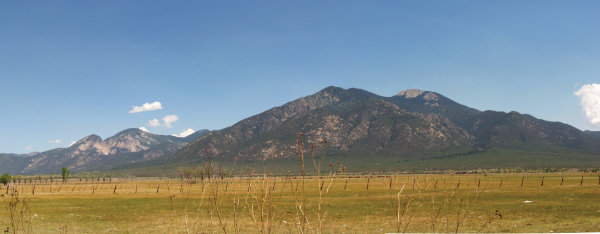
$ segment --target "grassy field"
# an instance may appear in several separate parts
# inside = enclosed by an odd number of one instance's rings
[[[224,233],[268,232],[273,233],[364,233],[409,232],[577,232],[600,231],[600,177],[595,173],[567,173],[521,174],[469,174],[465,175],[447,174],[404,174],[380,176],[359,176],[340,173],[320,177],[273,177],[260,175],[247,177],[200,179],[189,178],[181,180],[137,179],[87,182],[78,180],[65,183],[43,184],[11,184],[0,188],[4,207],[0,211],[0,228],[6,232],[63,233],[145,233],[149,232],[170,233]]]
[[[378,155],[337,155],[327,154],[326,163],[334,163],[341,162],[348,168],[348,172],[360,173],[365,172],[393,172],[399,169],[420,173],[431,171],[488,169],[510,169],[512,173],[519,169],[523,170],[532,169],[541,169],[548,168],[558,172],[563,168],[581,168],[596,169],[600,168],[600,159],[597,154],[576,152],[554,147],[538,151],[529,149],[525,150],[498,148],[487,149],[483,151],[452,155],[436,156],[415,155],[414,157],[389,157]],[[179,162],[151,161],[122,166],[115,168],[106,168],[93,172],[85,173],[99,175],[106,174],[128,176],[146,177],[153,176],[177,176],[177,168],[186,167],[191,165],[203,167],[206,161],[206,157],[200,157],[193,161]],[[299,174],[298,158],[258,161],[237,161],[234,168],[260,168],[267,167],[276,175],[286,175],[288,171]],[[233,168],[233,159],[225,160],[224,167]],[[326,173],[328,168],[324,168],[322,172]]]

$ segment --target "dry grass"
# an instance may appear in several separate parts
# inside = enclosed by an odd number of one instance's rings
[[[555,174],[419,175],[363,176],[331,174],[323,176],[271,177],[266,169],[259,175],[252,174],[253,169],[243,169],[245,177],[230,178],[217,176],[194,182],[182,180],[114,180],[110,183],[89,183],[73,181],[65,184],[12,184],[8,196],[2,186],[5,209],[0,212],[0,227],[10,227],[11,232],[16,229],[34,232],[74,232],[78,233],[105,232],[165,232],[178,233],[215,232],[245,233],[249,232],[274,233],[305,233],[338,232],[363,233],[394,232],[572,232],[600,230],[600,205],[597,198],[600,193],[597,175],[588,173]],[[18,191],[19,202],[17,206],[11,206],[9,201],[14,201],[13,191]],[[11,214],[23,214],[20,219],[11,219]],[[11,211],[9,207],[22,207]]]
[[[368,233],[397,232],[579,232],[600,230],[600,204],[597,199],[600,194],[600,176],[595,173],[495,174],[423,174],[355,175],[347,174],[344,165],[339,162],[327,162],[327,141],[322,141],[305,147],[304,134],[297,133],[298,175],[274,176],[268,168],[242,168],[226,170],[223,165],[223,157],[217,158],[207,148],[204,153],[207,160],[204,166],[180,168],[178,179],[110,179],[72,180],[67,183],[25,180],[10,185],[3,196],[6,209],[0,212],[0,225],[8,227],[8,232],[69,232],[84,233],[113,232],[140,233],[156,232],[169,233]]]

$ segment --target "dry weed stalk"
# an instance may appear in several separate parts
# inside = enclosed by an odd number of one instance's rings
[[[32,225],[30,211],[29,203],[29,199],[21,197],[18,191],[18,189],[13,186],[10,190],[9,196],[3,196],[3,200],[5,205],[5,208],[8,214],[10,221],[10,227],[7,227],[6,232],[10,231],[11,228],[13,233],[32,233]]]

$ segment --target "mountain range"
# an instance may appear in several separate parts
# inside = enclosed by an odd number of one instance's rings
[[[117,166],[137,163],[154,159],[172,154],[183,147],[192,140],[210,131],[207,130],[200,130],[186,137],[178,137],[166,135],[159,135],[140,130],[141,129],[131,128],[120,132],[104,140],[100,137],[94,134],[87,136],[76,142],[67,148],[59,148],[31,155],[0,154],[0,171],[16,174],[56,173],[60,171],[62,167],[66,167],[75,172],[95,170]]]
[[[152,134],[138,129],[128,129],[104,140],[95,135],[88,136],[69,147],[51,150],[30,156],[0,154],[0,170],[15,173],[39,173],[58,172],[63,165],[77,171],[85,171],[102,169],[146,167],[170,165],[191,165],[203,163],[207,157],[207,152],[230,163],[295,162],[297,151],[297,137],[301,132],[305,150],[324,152],[326,147],[328,159],[354,166],[355,171],[365,170],[416,168],[452,168],[547,167],[600,167],[600,133],[590,131],[582,131],[567,124],[542,120],[529,115],[516,112],[481,111],[458,103],[438,93],[413,89],[405,90],[391,97],[383,97],[364,90],[352,88],[346,89],[331,86],[313,94],[287,103],[242,120],[232,126],[216,131],[201,130],[185,138]]]
[[[460,104],[438,93],[413,89],[405,90],[392,97],[383,97],[364,90],[351,88],[328,87],[312,95],[301,98],[243,120],[230,127],[203,135],[169,157],[168,162],[200,162],[205,159],[207,150],[230,161],[235,158],[239,161],[284,160],[296,157],[297,133],[302,132],[306,141],[305,150],[314,145],[314,150],[324,150],[323,141],[327,141],[327,155],[348,163],[354,161],[359,169],[366,165],[373,165],[369,169],[387,168],[394,169],[405,167],[438,168],[457,167],[461,168],[498,167],[600,167],[600,139],[595,132],[584,132],[567,124],[542,120],[529,115],[516,112],[480,111]]]

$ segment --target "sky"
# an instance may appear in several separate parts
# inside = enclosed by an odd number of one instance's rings
[[[481,110],[516,111],[547,120],[564,122],[580,129],[600,130],[600,84],[600,62],[600,1],[258,1],[0,1],[0,153],[24,153],[66,146],[92,133],[107,138],[126,128],[141,128],[159,134],[178,134],[203,129],[217,130],[230,126],[243,119],[301,97],[312,94],[330,85],[346,88],[360,88],[384,96],[390,96],[409,88],[435,91],[460,103]]]

